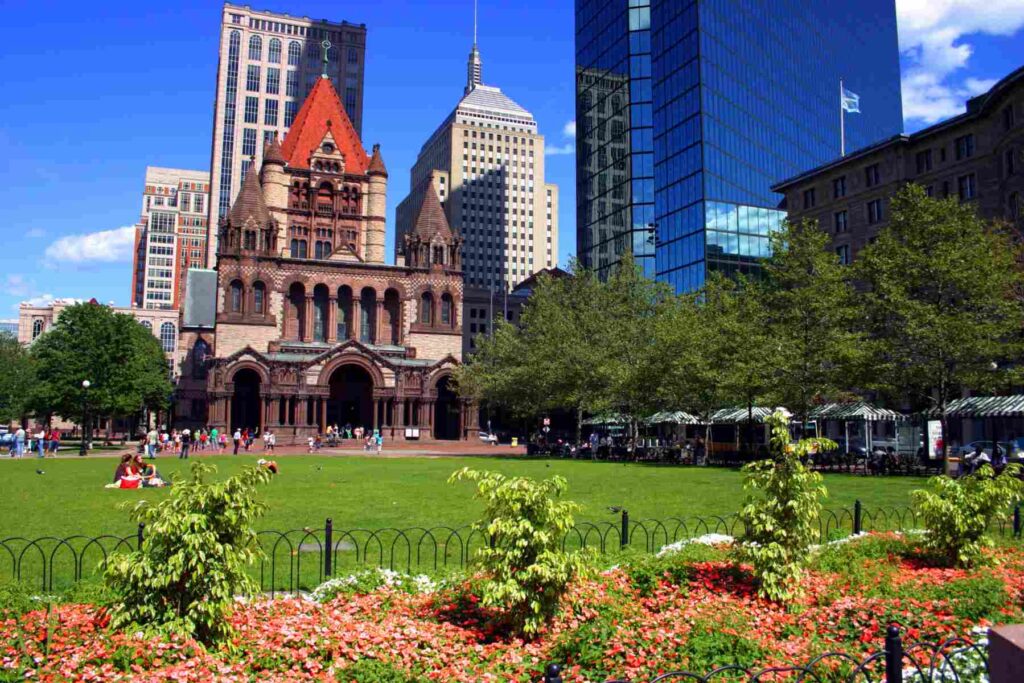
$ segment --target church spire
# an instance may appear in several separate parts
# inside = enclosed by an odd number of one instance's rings
[[[473,45],[468,59],[467,68],[467,83],[464,94],[468,94],[477,86],[482,84],[482,64],[477,44],[477,25],[478,23],[477,0],[474,1]]]

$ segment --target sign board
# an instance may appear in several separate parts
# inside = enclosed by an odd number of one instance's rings
[[[545,426],[549,426],[551,421],[549,417],[545,417],[544,419],[543,417],[543,425]]]
[[[941,422],[937,420],[929,420],[927,424],[928,446],[928,453],[930,458],[934,459],[942,457],[942,445]]]
[[[408,439],[419,439],[420,435],[420,429],[418,428],[407,427],[405,430],[405,437]]]

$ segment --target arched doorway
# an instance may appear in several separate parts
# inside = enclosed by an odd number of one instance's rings
[[[332,373],[329,384],[330,396],[327,406],[327,420],[329,424],[336,424],[340,427],[347,425],[353,427],[362,426],[367,429],[371,429],[373,425],[373,404],[372,399],[373,381],[369,373],[359,365],[350,364],[339,367]]]
[[[259,432],[262,428],[260,391],[261,381],[259,374],[255,370],[246,368],[239,371],[233,377],[234,391],[231,402],[231,430],[250,428]]]
[[[434,421],[433,426],[434,438],[445,440],[456,440],[461,438],[460,427],[460,405],[458,397],[453,388],[450,376],[446,376],[437,381]]]

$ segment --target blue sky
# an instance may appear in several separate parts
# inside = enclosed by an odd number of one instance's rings
[[[4,3],[0,72],[5,75],[0,115],[0,285],[0,319],[15,318],[19,301],[71,296],[127,304],[131,280],[129,227],[138,219],[145,165],[208,169],[220,3],[61,2],[9,0]],[[368,24],[363,141],[381,144],[390,173],[388,227],[392,231],[394,208],[408,190],[408,173],[420,145],[456,104],[464,82],[466,57],[472,40],[472,0],[341,3],[316,0],[264,0],[254,7]],[[962,111],[964,100],[1024,63],[1024,3],[1020,0],[898,0],[906,125],[908,132]],[[552,153],[547,159],[547,179],[561,187],[560,263],[574,253],[574,158],[571,152],[573,111],[573,2],[517,3],[482,0],[479,35],[486,83],[498,86],[533,113]]]

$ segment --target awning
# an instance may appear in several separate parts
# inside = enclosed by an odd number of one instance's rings
[[[604,415],[594,416],[583,420],[581,424],[590,426],[619,425],[624,425],[629,423],[629,419],[624,416],[619,414],[608,414]]]
[[[693,425],[700,424],[700,420],[696,417],[688,413],[681,411],[663,411],[655,414],[644,420],[648,424],[666,424]]]
[[[713,424],[738,424],[747,422],[751,416],[755,422],[762,423],[776,411],[781,410],[788,420],[792,415],[791,412],[785,408],[781,407],[770,407],[756,406],[750,411],[747,407],[729,408],[721,409],[716,411],[711,415],[710,422]]]
[[[947,408],[948,417],[964,418],[1024,417],[1024,395],[1010,395],[1008,396],[977,396],[958,399],[950,402]],[[929,417],[940,418],[940,411],[936,408],[928,411]]]
[[[905,415],[893,410],[877,407],[862,401],[854,403],[829,403],[818,406],[811,410],[809,417],[813,420],[873,421],[898,421],[906,419]]]

